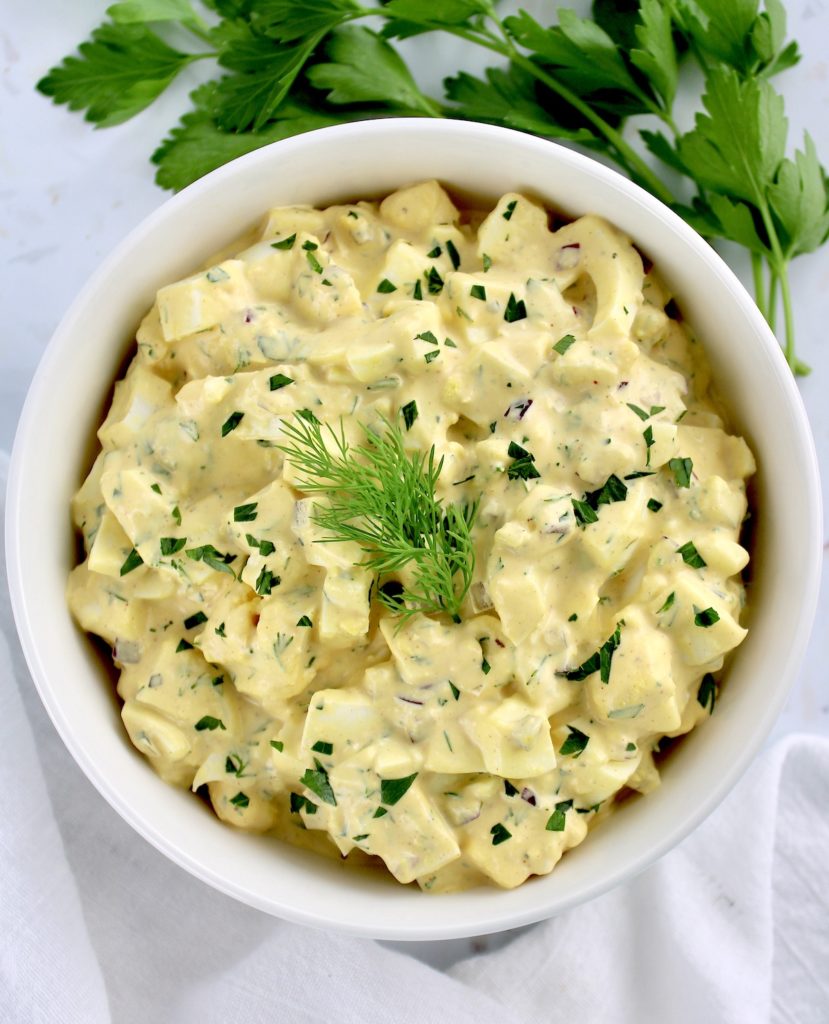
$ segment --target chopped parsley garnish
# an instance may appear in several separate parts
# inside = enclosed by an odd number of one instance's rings
[[[327,772],[319,760],[314,758],[315,769],[307,769],[302,777],[300,782],[317,795],[321,800],[333,806],[337,805],[336,797],[331,786]]]
[[[444,286],[444,282],[437,270],[433,265],[426,276],[425,274],[429,293],[435,295],[440,294]]]
[[[390,806],[395,805],[405,794],[409,789],[419,774],[415,771],[412,775],[400,778],[381,780],[381,803]]]
[[[323,740],[319,740],[312,746],[311,750],[326,755],[332,755],[334,747],[332,743]]]
[[[240,791],[235,796],[230,799],[230,803],[235,806],[242,809],[248,807],[250,802],[249,797],[244,793]]]
[[[416,300],[422,300],[423,297],[422,292],[421,280],[417,280],[414,285],[413,289],[413,293],[412,297]]]
[[[454,270],[458,270],[461,262],[461,258],[453,242],[447,239],[446,243],[446,248]]]
[[[500,823],[498,823],[489,830],[492,836],[492,845],[496,846],[512,838],[512,833],[508,831],[504,825]]]
[[[258,539],[253,535],[248,532],[245,536],[250,547],[258,549],[261,555],[265,557],[273,553],[276,549],[274,543],[267,539]]]
[[[504,788],[506,797],[511,797],[517,795],[519,791],[508,779],[504,779]]]
[[[281,373],[277,373],[269,378],[269,390],[274,391],[279,390],[294,382],[295,380]]]
[[[526,480],[540,478],[539,470],[533,465],[535,459],[533,455],[515,442],[511,441],[508,447],[508,456],[514,460],[508,467],[507,474],[509,479],[522,479]]]
[[[656,471],[654,470],[648,470],[644,471],[636,471],[632,473],[625,475],[624,480],[633,480],[650,476],[655,475]]]
[[[482,301],[486,301],[486,291],[484,286],[479,284],[471,285],[470,292],[471,297]]]
[[[483,252],[482,257],[483,272],[487,272],[492,266],[492,261],[491,257],[487,254]]]
[[[619,620],[613,633],[604,644],[579,666],[575,669],[555,673],[571,681],[582,681],[599,670],[601,682],[605,684],[609,682],[613,653],[619,647],[621,639],[621,629],[624,624],[624,620]]]
[[[576,520],[579,526],[583,527],[590,524],[598,521],[598,515],[588,502],[573,498],[571,501],[573,507]]]
[[[509,323],[515,322],[527,318],[526,306],[524,300],[517,300],[511,291],[504,313],[504,320]]]
[[[296,240],[296,233],[293,234],[276,242],[271,243],[271,247],[278,250],[289,250],[293,247]]]
[[[628,743],[625,748],[627,752],[632,752],[636,750],[636,744],[633,742],[628,742]]]
[[[425,353],[424,358],[427,364],[428,364],[435,360],[440,354],[440,350],[436,348],[436,350]]]
[[[297,627],[313,628],[313,623],[308,615],[303,615],[297,622]]]
[[[657,614],[661,614],[666,611],[670,609],[673,605],[676,597],[675,592],[671,592],[668,596],[663,604],[657,612]]]
[[[310,423],[317,424],[320,422],[314,413],[310,409],[305,408],[296,410],[296,415]]]
[[[570,622],[577,621],[578,617],[578,613],[572,613],[569,617],[567,621]]]
[[[442,252],[440,245],[435,245],[431,251],[427,253],[427,258],[436,259],[440,257]]]
[[[270,746],[280,752],[284,752],[284,742],[280,740],[270,740]]]
[[[240,411],[234,411],[223,424],[221,428],[221,436],[224,437],[237,428],[244,416],[244,413]]]
[[[503,219],[508,221],[510,220],[517,205],[517,200],[511,200],[507,205],[505,210],[502,214]]]
[[[262,596],[269,596],[274,586],[278,586],[281,582],[280,577],[274,575],[272,571],[263,566],[257,579],[255,587],[256,593]]]
[[[623,481],[613,473],[599,489],[586,493],[583,501],[572,497],[571,501],[577,523],[582,528],[598,521],[598,509],[600,505],[626,500],[628,490]]]
[[[688,458],[673,458],[669,460],[668,465],[673,474],[677,488],[689,488],[690,484],[693,465],[692,459]]]
[[[226,637],[225,627],[225,623],[223,621],[219,626],[214,629],[214,633],[218,636],[222,638]]]
[[[387,807],[379,806],[375,811],[373,815],[374,819],[380,818],[388,813]]]
[[[208,621],[207,615],[202,611],[198,611],[184,620],[183,626],[187,631]]]
[[[654,443],[653,430],[652,426],[648,426],[643,433],[643,437],[646,447],[646,465],[650,465],[651,454],[650,450]]]
[[[171,514],[172,518],[176,521],[178,525],[181,525],[182,519],[181,513],[178,504],[172,510]]]
[[[228,563],[234,560],[236,557],[228,554],[223,554],[210,544],[206,544],[192,549],[188,549],[184,552],[189,559],[196,561],[202,561],[215,570],[234,576],[235,574]]]
[[[397,290],[397,286],[393,284],[389,279],[385,278],[377,285],[377,292],[383,294],[388,294]]]
[[[703,678],[700,685],[697,696],[698,703],[704,708],[709,709],[709,714],[713,714],[717,695],[717,685],[712,674],[706,673]]]
[[[418,406],[416,401],[412,400],[404,405],[401,409],[401,413],[407,430],[409,430],[417,419],[419,414]]]
[[[151,490],[155,493],[160,495],[161,493],[161,488],[159,484],[154,482],[151,486]]]
[[[651,512],[655,513],[661,510],[664,504],[656,499],[652,498],[647,501],[647,507]]]
[[[304,809],[309,814],[315,814],[317,811],[317,805],[304,796],[296,793],[290,793],[290,809],[291,813],[298,813]]]
[[[257,502],[253,502],[234,507],[233,522],[247,522],[254,521],[257,516]]]
[[[677,549],[677,553],[680,554],[684,562],[691,567],[699,569],[706,567],[707,564],[697,550],[692,541],[689,541]]]
[[[566,334],[553,345],[553,350],[563,356],[571,346],[575,343],[576,339],[572,334]]]
[[[120,568],[119,575],[123,577],[131,572],[143,564],[143,559],[134,547],[133,547]]]
[[[572,800],[561,801],[556,803],[554,810],[547,822],[545,828],[549,831],[555,831],[559,832],[565,830],[566,821],[565,819],[567,811],[572,808],[573,804]]]
[[[449,679],[449,685],[453,696],[456,702],[458,701],[460,696],[460,691],[458,687]]]
[[[566,756],[571,754],[574,758],[578,758],[588,744],[590,737],[576,728],[568,725],[569,734],[559,750],[559,753]]]
[[[162,556],[171,556],[184,548],[188,538],[160,537],[160,551]]]
[[[205,715],[196,723],[194,727],[196,731],[213,731],[217,729],[225,730],[226,728],[222,720],[218,718],[209,715]]]
[[[636,414],[641,420],[646,421],[649,417],[649,413],[644,410],[638,406],[632,403],[626,403],[628,408]]]
[[[303,246],[306,251],[306,259],[311,269],[316,273],[321,275],[324,269],[322,265],[309,247],[310,243],[306,242]],[[316,244],[312,248],[317,249]]]
[[[363,841],[369,837],[369,833],[364,834],[360,834],[352,837],[352,842],[358,842]]]
[[[416,340],[422,340],[431,344],[435,345],[439,344],[437,337],[429,329],[414,336]]]
[[[484,675],[488,675],[491,670],[491,666],[486,657],[483,655],[481,663],[481,669]]]
[[[447,337],[444,340],[444,346],[450,348],[457,349],[457,345],[451,338]]]
[[[176,654],[181,654],[182,651],[193,651],[193,645],[189,641],[182,638],[178,643],[178,647],[176,649]]]
[[[694,620],[696,626],[704,628],[708,628],[720,620],[719,614],[712,606],[705,609],[699,609],[694,606],[695,617]]]

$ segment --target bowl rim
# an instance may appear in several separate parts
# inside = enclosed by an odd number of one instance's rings
[[[241,173],[305,147],[381,134],[413,135],[427,128],[439,139],[450,133],[486,139],[494,146],[525,146],[614,186],[665,223],[682,244],[695,249],[725,282],[742,316],[750,322],[778,367],[777,377],[802,447],[801,455],[809,467],[798,532],[806,534],[816,553],[822,549],[822,515],[817,454],[802,399],[773,334],[740,281],[717,253],[674,212],[634,183],[597,161],[558,144],[509,129],[472,122],[418,118],[390,118],[327,127],[272,143],[218,168],[167,200],[137,225],[107,255],[81,289],[51,336],[31,383],[18,424],[9,467],[5,535],[8,582],[18,634],[31,675],[47,713],[72,756],[101,795],[132,828],[179,866],[217,889],[249,905],[297,923],[382,939],[413,940],[454,938],[519,927],[551,916],[598,896],[644,870],[696,828],[716,808],[741,777],[764,742],[787,697],[803,657],[816,611],[821,571],[820,558],[802,582],[800,619],[784,662],[785,685],[779,684],[757,718],[755,732],[701,802],[637,857],[614,866],[607,874],[561,899],[519,912],[500,908],[493,898],[491,911],[470,922],[435,926],[394,923],[369,925],[334,915],[328,917],[303,910],[301,902],[279,905],[236,880],[212,871],[172,843],[122,797],[116,784],[77,741],[41,657],[29,605],[24,568],[19,557],[18,539],[25,525],[24,490],[27,443],[40,406],[51,397],[45,388],[52,364],[57,361],[90,297],[126,255],[170,216],[219,186],[230,186]]]

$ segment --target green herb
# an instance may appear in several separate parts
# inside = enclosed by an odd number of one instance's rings
[[[411,565],[411,581],[400,604],[384,601],[387,607],[406,618],[416,613],[445,612],[460,622],[460,609],[472,580],[475,562],[471,532],[477,513],[477,501],[471,505],[443,504],[435,495],[444,460],[436,460],[435,451],[407,453],[399,427],[383,419],[381,429],[364,426],[364,443],[352,447],[346,440],[342,424],[338,432],[328,425],[326,437],[320,424],[296,421],[282,424],[288,443],[282,449],[297,471],[297,486],[308,493],[327,495],[329,504],[314,506],[312,517],[327,535],[322,543],[355,541],[366,555],[362,564],[378,576],[391,575]]]
[[[277,750],[279,752],[284,752],[284,742],[280,740],[270,740],[270,746]]]
[[[402,798],[409,789],[419,774],[415,771],[412,775],[400,778],[381,780],[381,802],[388,806],[393,806]]]
[[[249,533],[245,535],[248,544],[253,548],[259,549],[260,555],[265,557],[273,553],[276,549],[274,543],[267,539],[258,539],[253,535]]]
[[[458,270],[461,262],[461,258],[454,244],[451,240],[447,239],[446,244],[447,253],[448,253],[454,270]]]
[[[323,267],[307,242],[302,246],[306,251],[306,259],[312,271],[318,274],[322,274],[324,269]],[[315,249],[318,247],[314,245],[313,248]]]
[[[511,441],[508,447],[508,455],[513,461],[507,468],[508,479],[520,479],[527,480],[540,478],[540,473],[534,465],[535,457],[521,446]]]
[[[598,521],[598,514],[588,502],[573,498],[571,501],[573,507],[576,520],[579,526],[584,527],[590,524]]]
[[[413,293],[412,297],[416,300],[423,300],[422,291],[421,280],[416,280],[413,289]]]
[[[693,463],[690,458],[673,458],[669,460],[668,465],[674,477],[675,483],[678,488],[689,488],[690,485]]]
[[[504,779],[504,785],[505,795],[508,797],[512,797],[518,794],[518,790],[508,779]]]
[[[502,214],[503,219],[507,221],[511,219],[517,204],[517,200],[511,200],[507,205],[505,210]]]
[[[269,378],[269,391],[275,391],[295,382],[293,379],[281,373],[277,373]]]
[[[586,492],[584,500],[571,499],[577,524],[582,528],[598,521],[598,510],[600,505],[613,503],[626,500],[628,489],[624,482],[612,473],[601,487],[591,492]]]
[[[664,504],[656,499],[652,498],[647,501],[647,507],[651,512],[655,513],[661,510]]]
[[[415,340],[422,340],[434,345],[438,345],[439,343],[437,337],[429,329],[415,336]]]
[[[486,657],[484,655],[481,662],[481,669],[484,675],[488,675],[491,670],[491,666]]]
[[[578,758],[587,745],[590,737],[576,728],[568,725],[569,734],[559,750],[559,753],[565,756],[571,755],[575,758]]]
[[[287,237],[276,242],[271,243],[271,247],[278,250],[289,250],[293,247],[296,240],[296,233],[295,233]]]
[[[319,425],[320,421],[310,409],[305,408],[296,411],[295,415],[313,424]]]
[[[250,802],[248,796],[244,793],[240,791],[235,796],[230,799],[230,803],[235,806],[243,809],[248,807]]]
[[[646,465],[649,466],[651,455],[650,449],[654,444],[653,430],[652,426],[648,426],[643,433],[643,437],[646,448]]]
[[[425,354],[424,358],[427,364],[428,364],[435,360],[440,354],[440,349],[432,351]]]
[[[714,608],[710,607],[701,610],[694,606],[695,617],[694,620],[696,626],[704,628],[708,628],[720,620],[720,616]]]
[[[786,13],[780,0],[730,2],[633,0],[621,7],[606,0],[593,2],[593,20],[554,5],[539,21],[526,11],[502,18],[489,0],[439,0],[428,4],[399,0],[368,8],[350,0],[273,0],[262,5],[236,0],[209,0],[212,28],[186,0],[126,0],[108,8],[109,19],[37,85],[41,92],[100,126],[117,125],[144,110],[194,61],[212,61],[212,78],[191,94],[192,107],[153,155],[159,185],[177,190],[226,162],[278,139],[357,118],[406,115],[462,117],[571,141],[599,151],[706,235],[734,241],[751,251],[757,301],[772,326],[781,299],[786,329],[786,357],[796,373],[809,370],[795,355],[789,262],[821,246],[829,233],[829,189],[810,136],[793,158],[786,155],[788,127],[782,100],[771,83],[772,76],[798,62],[797,44],[786,40]],[[393,41],[438,30],[494,55],[500,65],[486,68],[480,79],[464,72],[444,76],[445,101],[439,102],[422,93]],[[697,63],[704,89],[692,129],[682,132],[674,115],[680,58]],[[672,188],[696,192],[689,206],[676,203]],[[347,24],[365,18],[381,19],[375,29]],[[647,163],[639,138],[662,170]],[[513,199],[501,213],[508,222],[516,205]],[[682,88],[690,94],[694,76],[688,75]]]
[[[625,622],[621,620],[617,623],[613,633],[604,644],[576,669],[555,673],[571,681],[582,681],[599,670],[601,682],[605,684],[609,682],[613,653],[619,647],[621,639],[621,630]]]
[[[327,772],[320,762],[314,758],[315,769],[307,769],[299,781],[313,792],[324,802],[333,806],[337,805],[336,797],[331,786]]]
[[[298,813],[304,809],[309,814],[315,814],[317,811],[317,805],[304,796],[296,793],[290,793],[290,809],[291,813]]]
[[[183,625],[185,630],[189,630],[208,621],[207,615],[202,611],[198,611],[184,620]]]
[[[388,813],[388,808],[380,806],[375,811],[372,817],[375,819],[382,817]]]
[[[699,569],[706,567],[707,564],[697,550],[693,542],[689,541],[677,549],[677,553],[681,556],[684,562],[691,567]]]
[[[698,703],[704,708],[709,709],[709,714],[713,714],[717,696],[717,685],[712,674],[708,673],[704,675],[699,688],[697,696]]]
[[[244,416],[244,413],[239,411],[234,411],[223,424],[221,428],[221,436],[224,437],[237,428]]]
[[[489,830],[492,836],[492,845],[496,846],[512,838],[512,833],[509,832],[503,824],[498,823]]]
[[[193,644],[183,638],[180,639],[175,651],[175,653],[180,653],[189,650],[193,650]]]
[[[577,621],[578,617],[578,613],[572,613],[569,617],[567,621],[570,622]]]
[[[171,514],[172,518],[176,521],[178,525],[181,525],[182,519],[181,513],[179,507],[176,505],[172,510]]]
[[[119,575],[122,577],[128,574],[143,564],[143,559],[136,549],[133,547],[120,568]]]
[[[415,400],[412,400],[404,405],[400,410],[407,430],[409,430],[417,419],[419,414],[418,406]]]
[[[202,561],[214,570],[235,576],[235,574],[228,564],[236,557],[231,555],[221,553],[210,544],[206,544],[192,549],[186,549],[185,553],[188,558],[195,561]]]
[[[444,340],[444,346],[450,348],[457,349],[457,345],[451,338],[447,337]]]
[[[627,752],[632,752],[636,750],[636,744],[633,742],[628,742],[628,743],[625,748]]]
[[[225,726],[222,720],[209,715],[205,715],[196,723],[194,727],[196,731],[215,731],[216,729],[225,730]]]
[[[561,801],[556,803],[554,810],[547,822],[545,828],[549,831],[564,831],[566,824],[565,816],[567,811],[573,807],[573,800]]]
[[[460,696],[460,691],[450,679],[449,681],[449,685],[453,696],[456,702],[458,701]]]
[[[553,350],[563,356],[571,346],[575,343],[576,339],[572,334],[566,334],[553,345]]]
[[[352,839],[353,842],[358,842],[363,841],[369,837],[369,834],[365,834],[355,835]]]
[[[515,322],[527,318],[527,313],[524,300],[517,300],[511,291],[504,313],[504,320],[509,323]]]
[[[188,540],[185,538],[162,537],[160,540],[160,551],[162,556],[170,556],[183,549]]]
[[[219,626],[214,629],[214,633],[218,636],[224,638],[226,637],[225,627],[225,623],[223,621]]]
[[[436,259],[440,257],[442,252],[440,245],[435,245],[433,249],[427,253],[427,258],[432,259]]]
[[[490,269],[492,265],[492,261],[491,257],[484,253],[482,255],[482,261],[483,271],[486,272]]]
[[[383,294],[391,293],[397,290],[397,286],[387,279],[385,278],[377,285],[377,292]]]
[[[486,291],[484,286],[479,284],[471,285],[470,292],[471,297],[479,300],[486,301]]]
[[[440,294],[444,286],[444,282],[437,270],[433,265],[426,275],[426,279],[429,293],[435,295]]]
[[[323,740],[319,740],[313,744],[311,750],[326,755],[332,755],[334,747],[332,743]]]
[[[160,485],[157,483],[153,483],[151,486],[151,490],[155,493],[159,495],[162,493]]]
[[[254,521],[257,517],[257,502],[250,503],[235,507],[233,516],[234,522],[247,522]]]
[[[670,609],[673,605],[676,597],[675,592],[671,592],[666,599],[662,606],[658,609],[657,614],[661,614],[666,611]]]
[[[313,628],[313,623],[308,615],[303,615],[297,622],[297,627]]]
[[[263,566],[256,581],[255,588],[256,593],[262,596],[268,596],[272,593],[272,588],[279,585],[281,581],[280,577],[274,575],[274,573]]]
[[[632,403],[626,403],[628,408],[636,414],[640,419],[644,421],[649,418],[649,413],[642,409],[638,406]]]

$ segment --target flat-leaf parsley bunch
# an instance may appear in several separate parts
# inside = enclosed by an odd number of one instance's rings
[[[191,93],[192,107],[153,155],[158,185],[175,191],[235,157],[282,138],[334,123],[392,115],[467,118],[577,143],[607,155],[634,180],[675,209],[706,237],[728,239],[750,250],[757,302],[773,329],[779,305],[784,316],[786,358],[796,374],[810,371],[796,356],[788,267],[793,257],[816,250],[829,237],[829,184],[809,135],[793,157],[787,155],[787,121],[782,100],[770,79],[799,60],[797,44],[786,40],[786,18],[782,0],[726,0],[594,0],[591,19],[560,8],[556,24],[541,23],[525,11],[502,19],[493,0],[388,0],[365,6],[355,0],[191,0],[122,0],[108,9],[109,20],[37,85],[41,91],[102,127],[122,123],[152,103],[186,66],[201,60],[215,61],[217,76]],[[397,40],[438,30],[492,52],[499,60],[480,79],[463,72],[445,78],[445,96],[438,101],[422,92],[394,45]],[[681,65],[684,61],[697,63],[703,75],[701,106],[691,130],[681,131],[673,116]],[[690,203],[681,203],[667,180],[693,193]]]

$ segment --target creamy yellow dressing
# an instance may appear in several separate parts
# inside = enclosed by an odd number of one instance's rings
[[[429,182],[399,191],[379,203],[274,209],[252,244],[206,270],[162,288],[139,330],[137,351],[99,433],[102,450],[72,506],[88,557],[71,574],[68,601],[80,625],[112,644],[124,724],[133,743],[168,783],[206,790],[221,820],[305,845],[317,829],[328,848],[379,856],[397,880],[438,892],[490,882],[509,888],[550,870],[621,790],[649,791],[659,783],[652,752],[661,738],[688,732],[713,706],[713,673],[742,638],[740,573],[749,559],[739,540],[753,458],[743,439],[728,434],[709,394],[709,369],[699,345],[665,309],[670,297],[627,238],[598,217],[586,216],[551,232],[547,211],[519,194],[506,194],[486,217],[462,217],[439,185]],[[359,439],[362,424],[378,426],[380,416],[402,423],[407,446],[445,459],[437,495],[446,503],[481,501],[475,531],[476,569],[460,623],[419,614],[404,623],[372,598],[374,581],[355,543],[327,543],[283,453],[282,423],[301,410]]]

